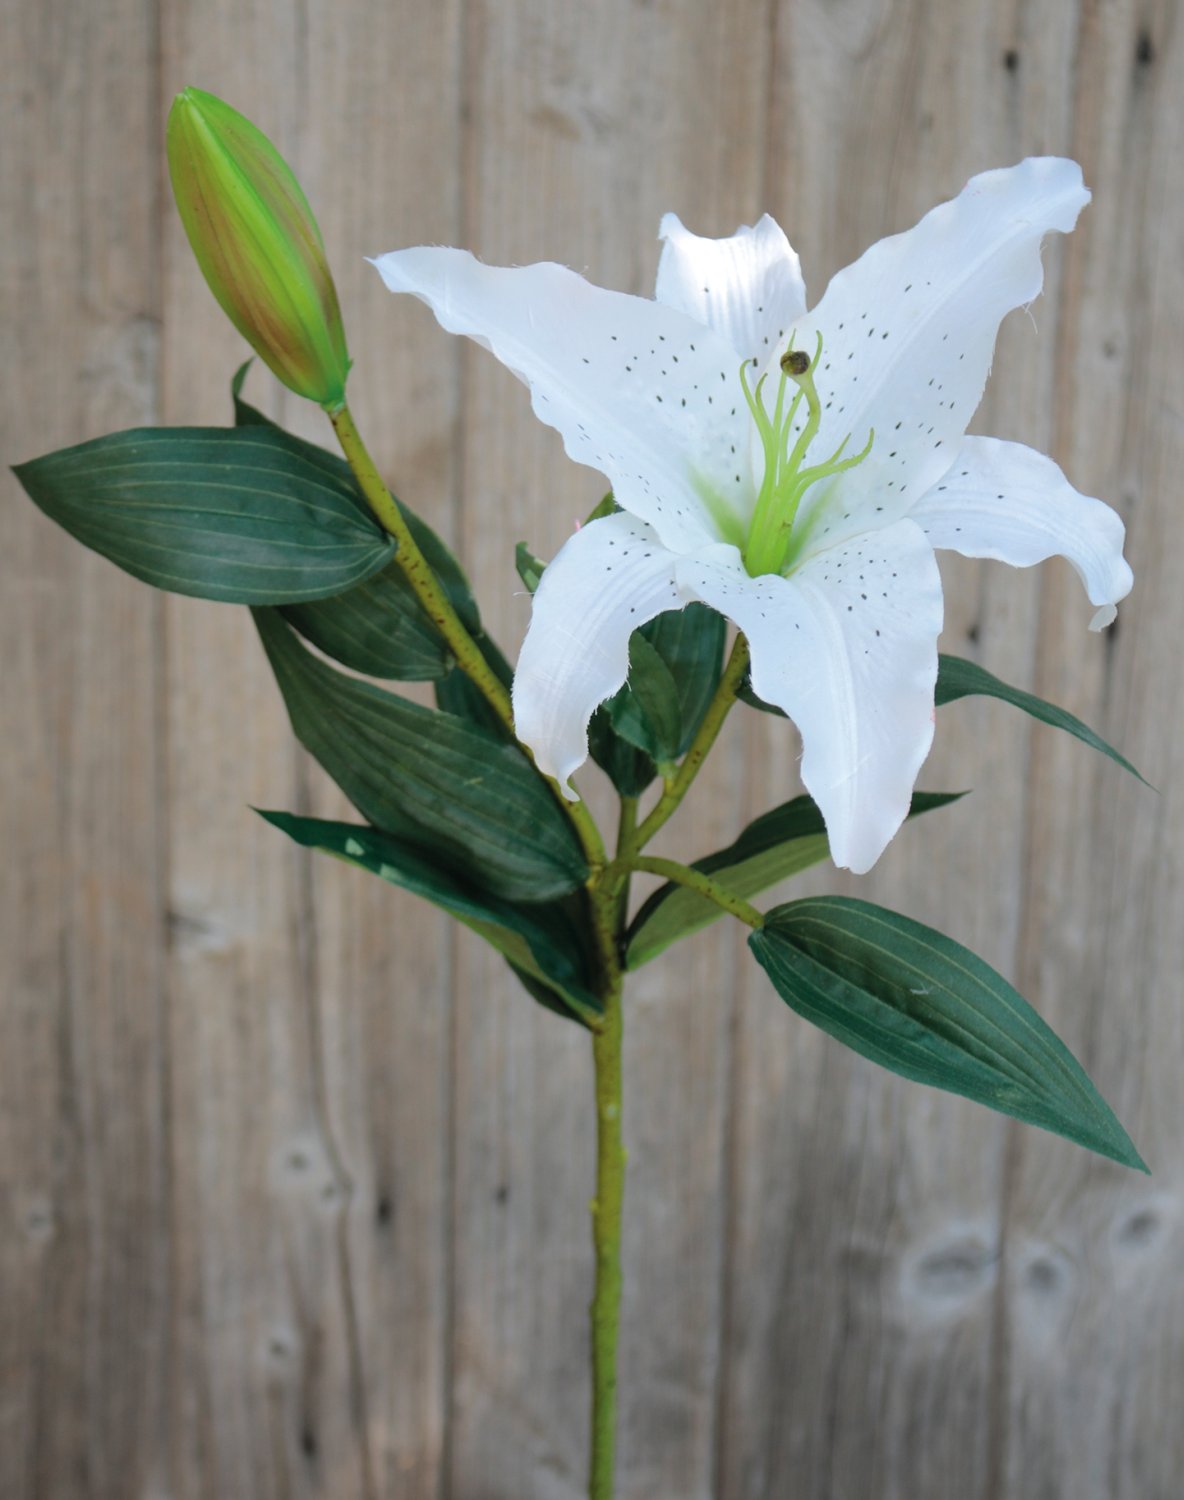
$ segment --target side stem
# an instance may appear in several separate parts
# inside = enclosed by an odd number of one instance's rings
[[[677,809],[711,749],[735,700],[749,663],[749,650],[745,636],[738,635],[714,696],[690,747],[653,808],[631,835],[620,854],[631,856],[643,848],[664,825]]]
[[[744,899],[700,871],[669,859],[638,855],[630,858],[629,867],[634,870],[651,873],[692,890],[754,929],[764,926],[764,915]]]

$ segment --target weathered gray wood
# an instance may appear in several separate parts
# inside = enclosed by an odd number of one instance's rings
[[[148,1492],[159,1478],[154,1463],[168,1358],[168,1059],[161,1001],[162,943],[158,622],[161,602],[74,544],[35,511],[5,472],[0,597],[4,646],[0,828],[5,853],[0,887],[0,1493],[20,1497]],[[159,305],[153,246],[158,179],[150,119],[155,78],[150,3],[111,0],[82,11],[65,3],[5,10],[0,119],[5,396],[0,415],[6,464],[120,425],[155,420]]]
[[[1026,909],[1018,960],[1021,981],[1091,1068],[1140,1142],[1154,1178],[1113,1171],[1071,1152],[1064,1160],[1039,1137],[1016,1131],[1008,1176],[1006,1280],[1000,1290],[998,1484],[1006,1494],[1169,1499],[1180,1491],[1184,1444],[1178,1424],[1165,1420],[1164,1397],[1184,1376],[1184,1225],[1181,1210],[1181,960],[1181,665],[1163,632],[1178,629],[1183,548],[1178,493],[1184,383],[1178,353],[1184,330],[1184,247],[1179,216],[1184,170],[1177,148],[1183,126],[1184,48],[1169,10],[1102,9],[1087,12],[1079,35],[1073,146],[1095,190],[1095,204],[1066,268],[1062,366],[1051,417],[1058,446],[1087,489],[1114,497],[1127,517],[1137,588],[1104,652],[1073,650],[1080,613],[1065,573],[1052,574],[1043,595],[1037,654],[1039,689],[1121,736],[1161,794],[1150,798],[1041,737],[1034,743]]]
[[[173,953],[176,1131],[202,1146],[177,1162],[178,1260],[174,1482],[181,1495],[435,1496],[444,1435],[448,1329],[450,934],[443,920],[390,890],[312,861],[250,815],[246,805],[310,807],[325,816],[351,816],[343,800],[297,750],[246,612],[169,601],[170,777],[179,789],[170,831],[170,897],[181,918]],[[457,128],[454,19],[445,5],[411,15],[280,14],[265,6],[178,4],[164,7],[165,94],[192,80],[245,108],[289,155],[315,206],[335,265],[354,359],[357,419],[408,493],[430,499],[450,486],[451,381],[426,387],[400,338],[400,317],[361,258],[418,221],[428,237],[452,237],[455,193],[445,168]],[[181,334],[169,344],[165,367],[167,415],[225,420],[227,378],[245,351],[211,304],[172,215],[165,221],[167,319]],[[333,446],[327,422],[256,369],[250,392],[306,435]],[[438,151],[445,174],[418,171],[429,152]]]
[[[1040,1386],[1055,1436],[1035,1425],[1015,1435],[1012,1406],[1032,1399],[1008,1390],[1009,1325],[1048,1326],[1048,1304],[1079,1318],[1055,1232],[1040,1242],[1013,1229],[1015,1152],[1036,1157],[1061,1180],[1089,1172],[1107,1203],[1138,1184],[1031,1130],[1010,1130],[973,1107],[889,1081],[782,1014],[764,982],[750,982],[739,1056],[735,1238],[722,1430],[726,1495],[1026,1496],[1082,1492],[1063,1471],[1065,1446],[1085,1440],[1082,1418],[1060,1408],[1056,1337],[1045,1343]],[[1073,76],[1077,20],[1066,10],[1042,19],[1040,31],[1001,28],[990,11],[966,5],[919,10],[901,6],[863,16],[805,8],[783,29],[776,145],[802,166],[784,222],[800,224],[808,275],[835,268],[884,231],[902,227],[980,168],[1034,151],[1075,149],[1074,109],[1088,108],[1088,88]],[[846,886],[910,911],[961,938],[1013,975],[1080,1048],[1084,1039],[1016,948],[1022,934],[1056,948],[1058,940],[1027,902],[1047,849],[1031,829],[1063,787],[1085,777],[1093,795],[1133,800],[1091,760],[1036,735],[1037,755],[1056,755],[1056,776],[1033,798],[1022,786],[1028,727],[984,703],[944,710],[924,785],[979,786],[980,795],[904,835],[869,880]],[[1089,609],[1056,567],[1033,576],[951,559],[942,564],[947,583],[946,649],[974,656],[1014,682],[1033,681],[1037,647],[1043,669],[1036,684],[1105,723],[1104,702],[1073,697],[1072,684],[1104,671],[1108,647],[1083,632]],[[1101,470],[1085,398],[1072,444],[1053,418],[1065,388],[1087,390],[1102,364],[1097,308],[1083,318],[1062,274],[1066,248],[1050,241],[1048,290],[1035,310],[1040,339],[1022,316],[1012,317],[1001,338],[990,395],[975,425],[1054,450],[1084,488],[1123,501],[1114,473]],[[1112,864],[1105,824],[1091,817],[1088,796],[1062,809],[1055,838],[1061,873]],[[1046,632],[1038,632],[1037,603],[1055,590],[1067,617],[1051,662],[1074,664],[1067,683],[1045,681]],[[1097,1050],[1088,1058],[1117,1104],[1120,1075]],[[1083,1345],[1080,1384],[1090,1389],[1089,1363],[1110,1364],[1098,1341]],[[1080,960],[1096,973],[1103,958],[1096,940],[1083,942]],[[1062,932],[1084,934],[1069,902],[1058,910]],[[1067,349],[1088,338],[1091,358],[1075,365]],[[1095,1281],[1093,1296],[1118,1308],[1112,1288]],[[1012,1302],[1007,1290],[1018,1274],[1028,1294]],[[1108,727],[1125,744],[1130,734],[1116,716]],[[1089,214],[1077,258],[1089,253]],[[1123,205],[1108,205],[1119,235]],[[1093,221],[1108,213],[1101,191]]]
[[[466,41],[472,116],[466,156],[466,242],[494,264],[559,259],[609,286],[649,294],[657,261],[656,231],[662,211],[675,206],[702,232],[726,232],[759,210],[765,37],[763,5],[686,5],[677,16],[624,3],[579,8],[532,4],[470,11]],[[576,1496],[584,1491],[588,1426],[587,1307],[591,1292],[587,1204],[592,1178],[591,1056],[586,1038],[528,1006],[500,967],[468,944],[461,947],[459,968],[456,1432],[451,1493],[460,1497]],[[639,980],[628,1006],[626,1139],[630,1150],[620,1472],[622,1496],[707,1496],[711,1488],[720,1263],[721,1160],[732,944],[706,941],[683,960]],[[510,543],[521,535],[550,556],[603,491],[603,480],[566,462],[556,435],[527,423],[523,388],[481,352],[465,353],[465,554],[500,637],[516,647],[528,615],[510,566]],[[674,830],[671,847],[700,852],[721,842],[738,815],[738,764],[734,742],[714,768],[713,791]]]
[[[1156,798],[1078,745],[985,702],[944,709],[926,786],[976,786],[978,795],[906,832],[868,881],[838,883],[933,921],[1011,974],[1090,1066],[1157,1171],[1150,1182],[1094,1162],[1068,1145],[878,1074],[787,1014],[745,955],[741,933],[716,927],[644,972],[633,985],[627,1033],[629,1176],[621,1497],[1173,1500],[1183,1471],[1180,1138],[1184,1132],[1179,752],[1184,273],[1183,48],[1170,6],[982,7],[969,0],[727,5],[359,4],[112,0],[81,8],[11,1],[2,137],[7,461],[138,420],[226,420],[228,376],[244,351],[202,286],[161,183],[162,104],[186,81],[224,93],[269,131],[298,167],[324,227],[350,331],[357,417],[386,473],[464,554],[493,630],[512,652],[528,617],[509,559],[518,536],[549,555],[602,490],[530,416],[525,392],[485,354],[442,336],[424,309],[386,294],[360,256],[411,242],[466,243],[493,262],[557,258],[610,285],[648,292],[663,209],[717,234],[769,208],[796,241],[815,297],[831,272],[985,167],[1049,149],[1078,155],[1097,196],[1071,243],[1049,242],[1046,298],[1006,326],[979,429],[1031,441],[1126,513],[1138,588],[1110,639],[1094,638],[1072,574],[947,561],[947,647],[1069,705],[1128,751],[1162,791]],[[58,534],[6,483],[1,831],[6,835],[0,950],[0,1494],[61,1500],[127,1495],[195,1500],[567,1500],[583,1491],[592,1075],[585,1036],[533,1007],[498,960],[421,905],[332,862],[312,860],[250,817],[248,802],[342,814],[342,800],[295,746],[244,612],[155,596]],[[736,713],[691,810],[662,834],[662,852],[696,855],[795,787],[796,744],[787,726]],[[330,441],[324,421],[255,370],[251,397],[312,438]]]

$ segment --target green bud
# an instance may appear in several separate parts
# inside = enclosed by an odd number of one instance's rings
[[[332,409],[342,404],[349,361],[337,297],[316,220],[291,170],[265,136],[243,116],[212,94],[188,87],[176,97],[167,120],[167,156],[176,203],[196,259],[209,286],[229,318],[283,383],[300,395]]]

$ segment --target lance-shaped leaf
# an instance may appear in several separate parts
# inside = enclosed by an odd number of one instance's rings
[[[630,667],[626,683],[606,705],[614,729],[620,737],[636,748],[644,751],[655,761],[668,761],[675,755],[682,733],[681,711],[677,686],[673,674],[660,653],[640,630],[633,634],[629,645]]]
[[[674,745],[659,745],[660,759],[674,759],[684,754],[689,747],[711,702],[722,674],[727,622],[722,615],[700,603],[691,603],[681,610],[665,612],[642,628],[641,633],[668,667],[678,699],[680,732]]]
[[[940,654],[935,696],[936,706],[941,706],[966,696],[977,695],[991,696],[1019,708],[1039,721],[1063,730],[1110,758],[1147,785],[1145,779],[1131,763],[1076,716],[1029,693],[1008,685],[976,663],[947,654]]]
[[[234,429],[134,429],[49,454],[14,469],[33,501],[71,535],[139,579],[168,591],[232,603],[275,604],[315,599],[340,593],[378,573],[394,555],[394,544],[363,508],[351,479],[327,453],[271,427],[253,426]]]
[[[276,612],[257,610],[254,617],[298,738],[370,823],[421,848],[483,887],[510,901],[544,901],[572,891],[583,883],[588,872],[578,841],[548,788],[519,750],[464,720],[410,702],[339,672],[309,652]]]
[[[797,1013],[865,1057],[905,1077],[968,1097],[1007,1115],[1052,1131],[1122,1164],[1148,1170],[1124,1130],[1075,1058],[1024,999],[981,959],[951,939],[908,918],[858,900],[833,896],[808,898],[774,909],[748,943],[782,998]]]
[[[305,817],[283,812],[260,810],[261,816],[303,846],[325,852],[387,880],[394,885],[427,899],[477,932],[502,953],[533,996],[554,1010],[586,1025],[603,1010],[588,984],[587,961],[580,933],[565,902],[514,905],[484,891],[432,860],[431,853],[375,828]]]
[[[713,877],[732,894],[748,899],[828,858],[828,844],[820,810],[809,796],[800,796],[766,813],[747,826],[733,845],[695,862],[692,868]],[[667,883],[654,892],[637,913],[627,936],[626,967],[635,969],[657,956],[673,942],[712,923],[724,914],[719,906],[684,886]],[[965,793],[915,792],[910,807],[910,818],[959,800]]]
[[[1042,722],[1065,731],[1113,760],[1148,785],[1145,779],[1131,763],[1076,716],[1032,694],[1010,686],[977,664],[951,655],[940,654],[934,704],[939,707],[967,696],[991,696],[1017,707]],[[747,677],[736,695],[746,704],[763,712],[785,717],[781,710],[759,698],[754,692]]]

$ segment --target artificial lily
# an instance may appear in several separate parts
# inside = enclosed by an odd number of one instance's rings
[[[446,330],[476,338],[530,386],[535,414],[561,433],[569,456],[606,474],[621,511],[577,530],[544,573],[512,690],[517,729],[543,769],[564,784],[586,758],[589,716],[626,680],[631,631],[659,613],[698,599],[732,619],[750,642],[752,689],[795,721],[803,742],[801,778],[823,812],[835,864],[863,872],[872,866],[904,819],[917,773],[931,745],[942,595],[934,547],[1026,566],[1059,553],[1073,563],[1104,626],[1133,582],[1122,552],[1124,526],[1108,505],[1075,492],[1054,462],[1022,445],[964,434],[983,392],[1000,320],[1042,288],[1041,239],[1049,230],[1068,232],[1089,198],[1076,163],[1045,157],[983,174],[905,233],[883,240],[838,275],[809,313],[797,255],[771,217],[720,241],[695,237],[671,213],[664,218],[655,301],[606,290],[555,264],[491,269],[461,250],[423,247],[393,252],[374,261],[388,287],[425,300]]]

